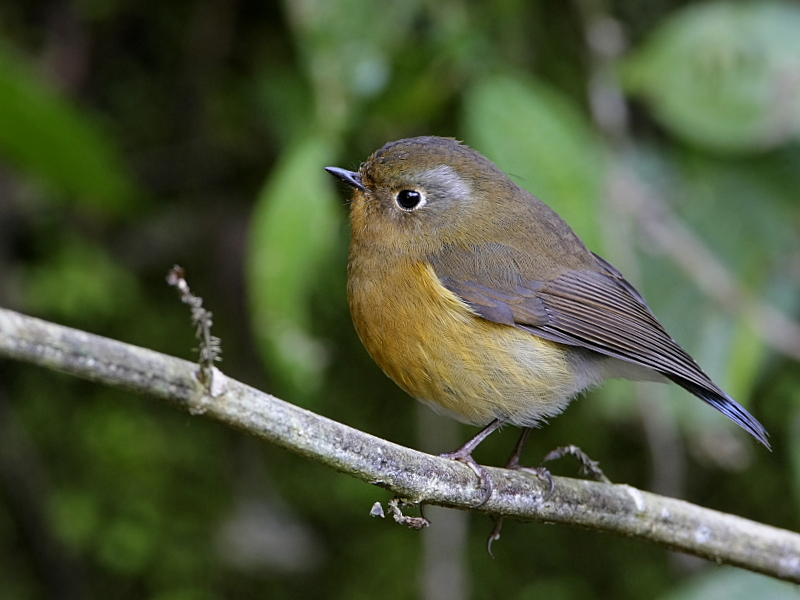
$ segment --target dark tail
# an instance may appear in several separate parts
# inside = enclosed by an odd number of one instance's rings
[[[768,440],[769,435],[764,426],[745,409],[734,400],[722,392],[705,388],[674,375],[662,373],[674,382],[715,408],[749,433],[768,449],[772,450]]]

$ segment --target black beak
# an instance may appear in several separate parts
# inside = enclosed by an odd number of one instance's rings
[[[365,191],[365,187],[362,182],[360,174],[358,173],[335,167],[326,167],[325,170],[332,175],[354,188],[360,191]]]

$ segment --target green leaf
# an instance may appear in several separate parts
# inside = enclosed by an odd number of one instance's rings
[[[722,567],[698,576],[694,578],[674,591],[660,597],[659,600],[751,600],[755,599],[782,600],[790,600],[798,598],[794,585],[765,576],[730,567]]]
[[[34,76],[17,58],[0,48],[0,155],[22,171],[58,192],[68,195],[88,209],[108,213],[119,213],[131,209],[136,196],[140,193],[116,147],[90,115],[85,113]]]
[[[605,163],[601,147],[588,123],[571,101],[543,83],[502,76],[484,79],[467,92],[463,122],[466,140],[492,160],[520,185],[537,196],[560,214],[592,249],[600,251],[601,239],[597,215],[597,202],[603,190]]]
[[[294,394],[309,396],[319,389],[327,362],[327,356],[323,344],[312,336],[309,297],[321,268],[335,244],[338,224],[337,199],[324,168],[334,154],[330,143],[320,137],[312,135],[288,148],[280,159],[259,197],[252,219],[249,236],[248,263],[249,294],[254,331],[264,357],[281,385]]]
[[[623,78],[628,91],[644,99],[657,119],[669,130],[693,144],[722,151],[747,152],[773,148],[796,138],[800,132],[800,9],[792,4],[769,2],[733,3],[717,2],[690,6],[666,20],[623,66]]]

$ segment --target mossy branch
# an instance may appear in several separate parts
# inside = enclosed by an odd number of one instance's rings
[[[197,364],[152,351],[0,309],[0,356],[46,367],[112,387],[128,390],[164,400],[193,414],[202,414],[372,484],[380,486],[407,500],[468,510],[483,496],[476,487],[475,474],[463,464],[415,451],[375,437],[300,408],[224,376],[216,368],[210,387],[200,384]],[[496,489],[488,502],[477,510],[483,513],[551,523],[562,523],[634,537],[721,563],[726,563],[800,584],[800,535],[677,500],[641,491],[626,485],[616,485],[558,477],[554,494],[543,502],[543,485],[537,477],[503,469],[489,468]]]

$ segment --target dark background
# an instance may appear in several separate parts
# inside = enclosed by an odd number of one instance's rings
[[[476,430],[435,417],[405,396],[369,359],[352,329],[345,298],[347,192],[322,171],[328,164],[352,169],[386,141],[421,134],[454,135],[485,154],[563,215],[594,250],[611,260],[640,288],[671,333],[725,389],[754,412],[771,432],[774,452],[768,452],[713,410],[675,387],[609,381],[533,436],[524,460],[533,465],[554,446],[576,443],[602,464],[611,479],[795,531],[800,523],[800,337],[796,336],[800,274],[800,9],[794,2],[738,4],[671,1],[286,0],[282,3],[239,0],[0,2],[0,306],[190,359],[196,344],[187,311],[163,279],[177,262],[214,316],[227,374],[324,415],[405,445],[437,452],[452,450]],[[153,402],[24,365],[0,360],[0,598],[88,598],[202,600],[219,598],[644,599],[795,597],[787,586],[632,541],[570,528],[507,522],[491,559],[484,550],[491,520],[454,511],[428,510],[433,526],[421,534],[367,515],[371,505],[389,494],[212,423]],[[502,465],[518,434],[510,428],[489,438],[476,455],[481,462]],[[573,477],[577,468],[564,459],[553,472]]]

